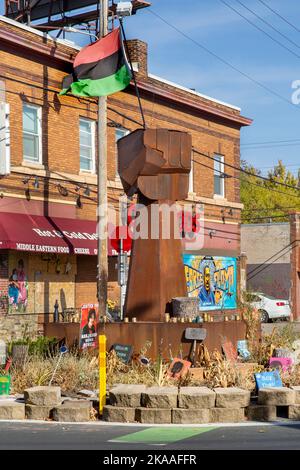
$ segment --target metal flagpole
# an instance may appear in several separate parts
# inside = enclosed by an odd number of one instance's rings
[[[107,97],[103,96],[98,98],[98,163],[97,174],[98,178],[97,199],[97,228],[98,240],[97,245],[98,251],[97,258],[97,297],[99,305],[99,315],[106,315],[107,303],[108,260],[107,259],[107,238],[106,234],[107,228]],[[108,32],[108,0],[99,0],[99,38],[103,38]]]

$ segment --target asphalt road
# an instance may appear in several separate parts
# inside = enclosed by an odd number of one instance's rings
[[[165,451],[170,450],[266,450],[291,450],[300,449],[300,423],[289,424],[285,422],[275,425],[235,425],[218,427],[208,426],[191,426],[179,427],[174,426],[150,427],[145,426],[110,425],[98,423],[88,424],[77,424],[25,422],[0,422],[0,450],[124,450],[128,451],[140,449]]]
[[[279,322],[263,323],[261,325],[261,330],[263,335],[272,333],[274,327],[279,330],[287,326],[288,325],[292,325],[293,331],[300,334],[300,322],[295,322],[277,321]]]

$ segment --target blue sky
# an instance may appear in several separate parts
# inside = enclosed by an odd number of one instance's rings
[[[283,101],[264,90],[208,53],[167,25],[158,18],[145,9],[130,18],[126,19],[125,26],[128,38],[138,38],[147,42],[149,50],[149,71],[152,73],[215,98],[241,107],[243,115],[254,119],[252,126],[241,130],[241,157],[258,167],[264,172],[281,158],[295,174],[300,162],[300,105],[292,105],[291,100],[293,91],[291,85],[294,80],[300,80],[300,33],[294,29],[269,10],[258,0],[240,0],[247,6],[293,41],[295,45],[289,42],[255,17],[235,0],[225,1],[295,53],[293,54],[275,43],[218,0],[190,0],[186,2],[179,0],[152,0],[152,9],[184,33],[239,69],[286,99],[289,103]],[[263,0],[300,29],[300,3],[296,0]],[[245,144],[297,139],[299,142],[280,143],[275,146],[258,146],[250,150]],[[0,0],[1,14],[4,0]]]

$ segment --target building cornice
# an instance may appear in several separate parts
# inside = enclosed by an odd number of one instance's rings
[[[55,62],[60,64],[61,68],[67,72],[71,70],[71,66],[75,56],[79,50],[77,46],[72,47],[66,44],[38,31],[33,28],[25,27],[14,21],[0,16],[0,41],[10,44],[15,48],[17,47],[25,49],[33,54],[40,55],[48,57],[49,61]],[[214,101],[210,104],[209,99],[201,101],[200,99],[193,99],[191,94],[182,92],[178,93],[177,87],[168,86],[168,90],[159,80],[143,78],[138,77],[137,83],[140,90],[146,93],[154,94],[165,100],[174,102],[180,105],[202,113],[207,114],[219,119],[226,120],[240,127],[250,125],[252,120],[232,111],[228,106],[228,112],[225,106],[216,106]],[[131,83],[132,89],[135,85]]]

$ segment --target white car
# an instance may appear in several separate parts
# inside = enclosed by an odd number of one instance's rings
[[[261,318],[261,323],[267,323],[271,320],[281,319],[290,320],[291,314],[290,306],[288,300],[278,299],[269,295],[262,293],[254,293],[250,292],[252,293],[247,293],[247,301],[260,312]]]

